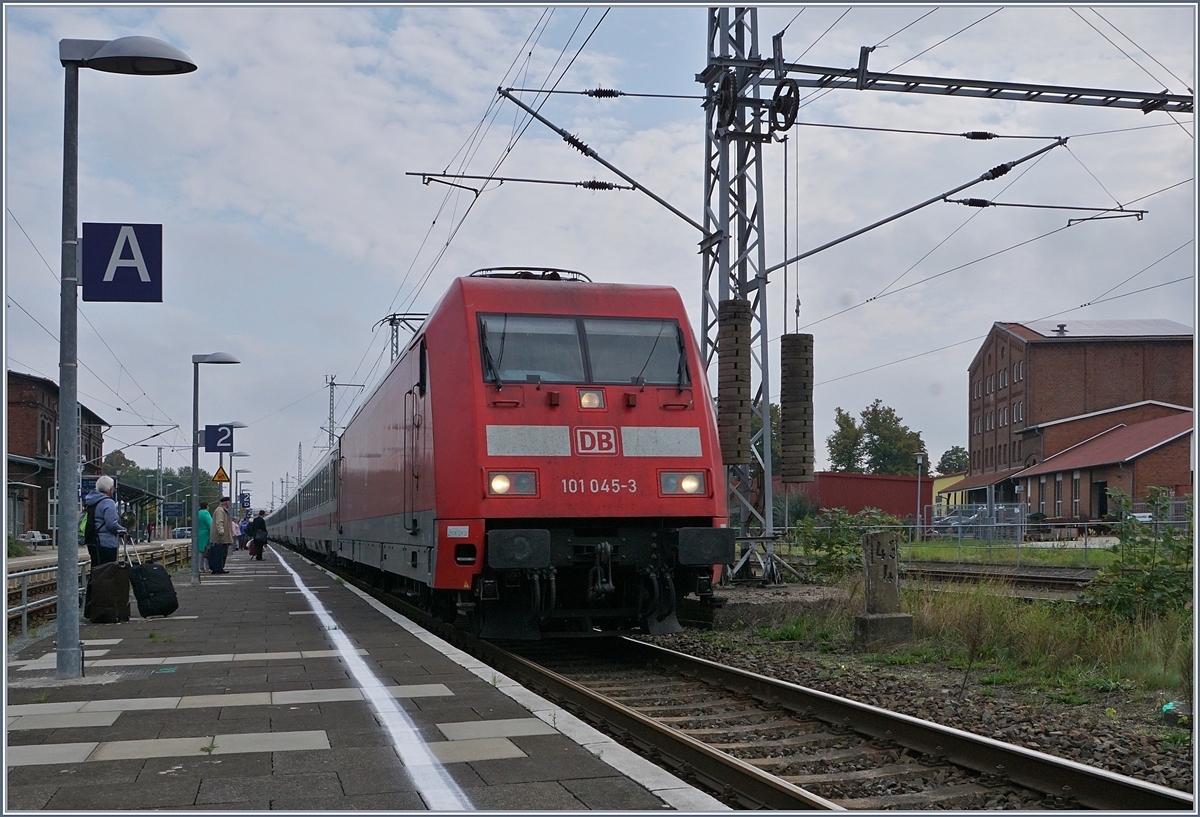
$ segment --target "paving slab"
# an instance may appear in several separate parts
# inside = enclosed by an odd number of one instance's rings
[[[458,802],[463,809],[513,810],[658,810],[685,802],[691,810],[724,809],[716,801],[625,750],[551,704],[351,587],[337,584],[305,559],[272,549],[267,570],[231,564],[231,577],[204,576],[197,588],[183,572],[174,575],[182,609],[174,617],[100,626],[82,623],[89,672],[81,679],[56,680],[52,638],[44,638],[9,654],[6,771],[9,810],[207,810],[419,811],[434,803]],[[294,586],[302,581],[337,626],[327,631],[306,597],[291,590],[267,592],[267,586]],[[432,756],[443,770],[411,771]],[[606,756],[621,754],[624,773]],[[416,740],[426,748],[412,756]],[[384,686],[385,695],[364,693]]]

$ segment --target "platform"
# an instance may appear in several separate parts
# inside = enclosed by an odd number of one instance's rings
[[[10,656],[7,667],[6,748],[7,801],[4,810],[307,810],[727,810],[726,806],[633,753],[579,720],[297,555],[272,545],[261,563],[240,552],[230,554],[226,575],[203,574],[200,586],[191,586],[186,569],[175,576],[181,609],[168,618],[138,619],[110,626],[80,622],[86,657],[84,678],[56,680],[53,634]]]

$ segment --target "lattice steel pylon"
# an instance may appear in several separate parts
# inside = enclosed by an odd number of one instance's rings
[[[696,76],[706,87],[705,169],[703,223],[706,239],[701,245],[702,269],[702,355],[707,369],[711,369],[717,350],[718,317],[721,301],[747,299],[751,304],[752,415],[760,420],[760,428],[751,438],[751,455],[761,474],[762,511],[755,507],[751,494],[750,467],[744,464],[727,467],[731,495],[736,498],[742,536],[748,536],[751,517],[759,522],[764,538],[774,537],[771,447],[770,398],[764,234],[762,144],[772,138],[768,125],[768,109],[760,100],[760,60],[756,8],[709,8],[708,13],[708,61],[704,72]]]

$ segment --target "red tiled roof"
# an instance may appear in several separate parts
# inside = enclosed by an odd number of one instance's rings
[[[1191,411],[1148,421],[1127,425],[1120,425],[1063,451],[1020,473],[1021,478],[1057,472],[1130,461],[1192,431],[1194,420]]]

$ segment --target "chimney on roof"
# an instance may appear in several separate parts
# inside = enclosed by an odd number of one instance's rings
[[[1066,335],[1067,331],[1065,323],[1059,323],[1056,328],[1053,332],[1061,337]]]

